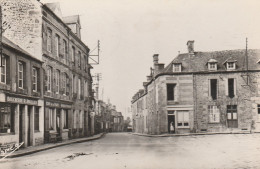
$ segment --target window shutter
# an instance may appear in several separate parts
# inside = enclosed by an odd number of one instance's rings
[[[9,57],[5,56],[6,62],[6,84],[10,84],[11,83],[10,80],[11,82],[10,73],[10,67],[11,69],[10,65],[10,61]]]
[[[26,65],[27,64],[23,63],[23,89],[27,89],[26,80],[27,82],[26,73]]]
[[[208,79],[208,95],[210,98],[211,94],[211,86],[210,79]]]
[[[225,95],[228,96],[228,79],[226,78],[224,79],[225,87]]]
[[[40,75],[40,70],[39,69],[35,69],[37,70],[37,92],[41,93],[41,88]]]
[[[57,71],[53,71],[53,82],[50,83],[52,83],[53,93],[56,93],[57,89],[56,88],[56,75]]]
[[[44,72],[43,71],[44,77],[44,92],[46,92],[48,88],[47,87],[48,82],[46,81],[48,80],[47,71],[43,70]]]

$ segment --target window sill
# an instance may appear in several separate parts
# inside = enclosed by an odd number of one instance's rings
[[[6,136],[11,135],[15,135],[15,133],[13,132],[9,133],[0,133],[0,136]]]
[[[189,126],[177,126],[178,129],[189,129],[191,127]]]

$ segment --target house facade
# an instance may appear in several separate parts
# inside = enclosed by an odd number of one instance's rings
[[[144,89],[136,93],[132,100],[133,122],[133,128],[134,132],[152,134],[204,132],[229,132],[252,131],[259,131],[259,82],[258,77],[260,73],[260,66],[259,61],[260,55],[259,50],[233,50],[210,52],[194,52],[194,41],[187,41],[188,53],[180,54],[167,66],[158,63],[158,55],[153,55],[154,66],[151,70],[151,74],[147,78],[147,82],[144,82]]]
[[[79,16],[74,16],[62,17],[60,7],[58,3],[43,4],[35,0],[26,0],[16,1],[4,0],[0,2],[2,7],[3,15],[3,22],[8,29],[5,30],[4,35],[11,40],[34,58],[42,62],[43,89],[41,95],[43,99],[43,117],[42,121],[44,129],[44,142],[50,142],[57,139],[64,140],[91,135],[94,131],[94,114],[93,100],[91,71],[92,67],[88,62],[89,54],[89,49],[82,41],[80,31],[81,28]]]
[[[19,142],[23,143],[23,147],[38,145],[43,144],[44,128],[43,120],[44,118],[43,84],[43,77],[42,62],[31,55],[12,42],[8,38],[2,37],[3,50],[2,67],[0,67],[0,140],[1,146],[11,145]]]

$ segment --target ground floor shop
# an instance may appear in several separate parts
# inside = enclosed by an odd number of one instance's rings
[[[38,98],[25,97],[14,95],[5,95],[4,101],[2,98],[0,104],[0,144],[3,145],[14,144],[23,142],[23,147],[33,146],[43,144],[43,132],[44,134],[43,125],[43,100],[37,99]]]

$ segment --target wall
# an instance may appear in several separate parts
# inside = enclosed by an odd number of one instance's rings
[[[3,25],[4,30],[5,28],[4,36],[8,38],[18,45],[37,59],[41,60],[42,48],[41,50],[42,42],[41,35],[42,24],[42,20],[41,5],[38,1],[34,0],[21,0],[17,1],[11,0],[1,0],[0,3],[2,7],[3,19],[3,24],[5,21],[8,25]]]

